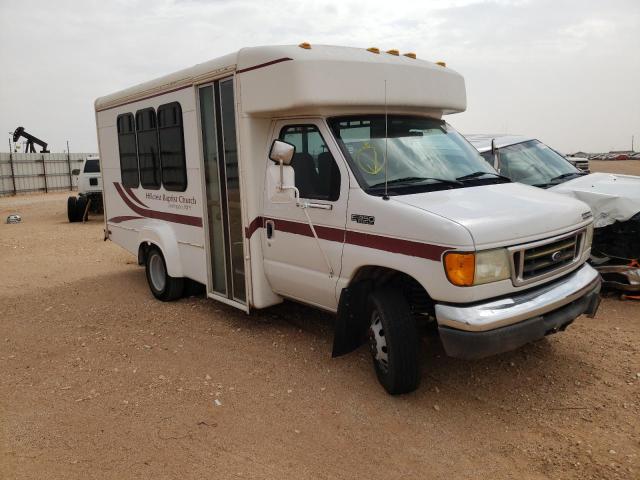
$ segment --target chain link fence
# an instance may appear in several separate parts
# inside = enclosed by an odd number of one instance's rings
[[[72,175],[73,170],[80,167],[84,159],[88,156],[97,154],[91,153],[9,153],[0,152],[0,197],[4,196],[35,192],[47,192],[66,190],[77,190],[77,176]]]

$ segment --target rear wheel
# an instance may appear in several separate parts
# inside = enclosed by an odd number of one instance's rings
[[[68,197],[67,206],[67,210],[68,220],[71,224],[77,221],[76,214],[76,209],[77,197],[73,196],[69,196],[71,197]]]
[[[371,354],[378,379],[387,392],[394,395],[411,392],[417,388],[420,379],[419,370],[419,338],[415,320],[405,298],[397,289],[384,288],[372,292],[369,297],[369,310],[370,325],[368,334]]]
[[[151,291],[156,298],[163,301],[172,301],[181,297],[184,289],[184,279],[180,277],[172,277],[168,275],[166,264],[162,254],[158,248],[154,247],[150,247],[147,251],[145,265],[147,280]]]
[[[86,215],[85,212],[88,199],[84,196],[78,196],[75,206],[76,210],[76,221],[83,221],[87,220],[88,216],[88,211]]]

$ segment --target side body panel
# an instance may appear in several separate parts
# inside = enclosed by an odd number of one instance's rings
[[[97,112],[96,116],[105,202],[105,225],[111,240],[136,255],[141,242],[156,243],[164,253],[169,274],[173,276],[184,276],[202,283],[207,283],[204,228],[203,223],[204,211],[201,185],[200,152],[197,115],[193,88],[187,87],[182,89],[124,105]],[[156,109],[161,105],[178,101],[182,109],[187,178],[187,189],[183,192],[168,191],[162,187],[153,190],[144,188],[140,185],[136,188],[126,188],[122,186],[117,128],[116,123],[118,115],[128,113],[135,114],[138,110],[151,107]]]

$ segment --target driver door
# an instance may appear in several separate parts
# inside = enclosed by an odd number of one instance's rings
[[[301,119],[275,122],[272,140],[279,139],[294,145],[296,150],[291,163],[294,171],[295,185],[300,193],[300,202],[308,205],[305,209],[294,202],[282,204],[272,203],[266,190],[264,200],[264,227],[262,231],[265,273],[274,291],[280,295],[291,298],[329,310],[336,310],[338,301],[335,290],[341,267],[341,259],[345,236],[347,206],[348,202],[348,172],[338,148],[323,121],[319,119]],[[305,214],[305,210],[318,236],[316,240]]]

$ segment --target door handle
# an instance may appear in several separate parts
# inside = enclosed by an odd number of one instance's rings
[[[333,205],[329,204],[312,202],[305,202],[306,209],[307,208],[312,208],[326,210],[332,210]]]
[[[274,234],[275,226],[274,221],[272,220],[266,220],[265,223],[267,239],[272,239]]]

